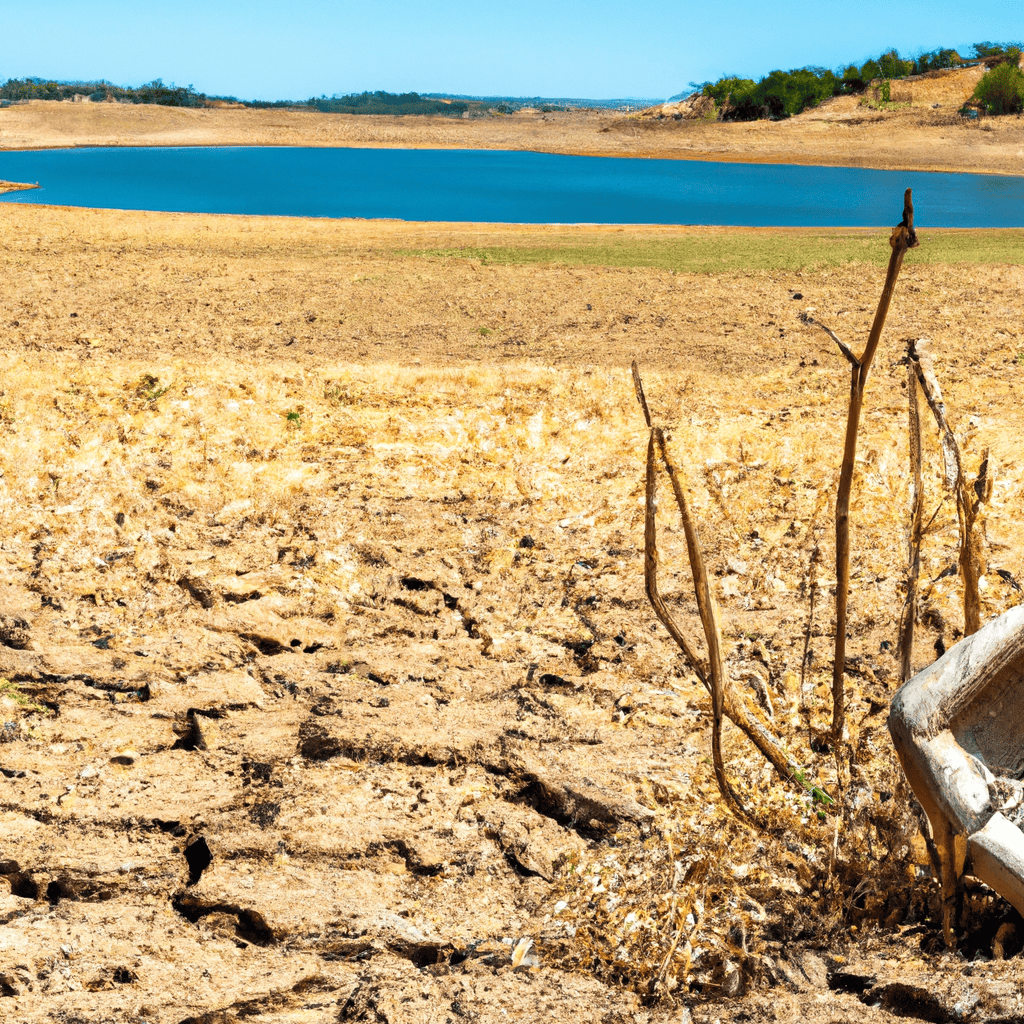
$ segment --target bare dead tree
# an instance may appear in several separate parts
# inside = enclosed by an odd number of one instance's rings
[[[850,569],[850,539],[849,512],[859,426],[865,390],[871,366],[877,350],[895,286],[907,250],[919,245],[913,223],[912,189],[906,189],[904,197],[903,220],[893,230],[890,237],[891,254],[885,280],[865,349],[860,358],[827,327],[806,316],[805,322],[821,327],[835,342],[851,366],[850,396],[843,459],[836,499],[836,632],[834,654],[832,692],[833,701],[832,735],[835,742],[842,741],[845,724],[845,689],[844,685]]]

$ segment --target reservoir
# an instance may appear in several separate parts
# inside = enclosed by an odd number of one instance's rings
[[[41,184],[39,189],[5,194],[0,201],[119,209],[340,218],[391,218],[414,221],[782,226],[890,226],[900,218],[904,188],[913,188],[918,227],[1024,227],[1024,177],[648,159],[568,156],[516,151],[226,147],[194,148],[116,147],[0,153],[0,179]]]

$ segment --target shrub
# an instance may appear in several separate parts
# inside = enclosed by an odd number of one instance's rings
[[[703,94],[713,99],[722,110],[722,119],[746,121],[764,118],[778,118],[796,114],[843,90],[843,85],[830,70],[818,68],[802,68],[788,71],[776,70],[758,82],[733,76],[725,77],[714,83],[703,86]]]
[[[415,92],[395,94],[379,91],[340,96],[312,98],[307,101],[308,106],[325,113],[372,114],[399,115],[434,115],[459,116],[469,109],[469,104],[459,101],[444,101],[421,96]]]
[[[850,65],[843,72],[840,84],[840,91],[845,94],[849,94],[853,95],[862,93],[866,89],[867,83],[861,76],[861,70],[855,65]]]
[[[989,113],[996,114],[1020,113],[1024,108],[1024,74],[1015,63],[1001,63],[985,74],[979,82],[972,97],[984,104]]]

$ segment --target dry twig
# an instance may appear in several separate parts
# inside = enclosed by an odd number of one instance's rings
[[[946,418],[944,402],[929,349],[930,339],[922,338],[908,344],[908,355],[913,369],[940,431],[947,488],[953,489],[956,497],[960,537],[959,567],[964,585],[963,601],[965,621],[964,635],[971,635],[981,628],[982,609],[979,583],[986,570],[982,524],[983,506],[990,500],[993,482],[988,450],[983,451],[978,476],[969,488],[959,446]]]
[[[726,777],[721,751],[721,727],[723,718],[727,718],[739,728],[785,780],[811,792],[816,798],[831,803],[830,798],[815,787],[808,785],[799,768],[783,748],[779,740],[766,729],[726,687],[722,661],[717,609],[712,593],[696,528],[679,472],[669,453],[662,430],[653,425],[635,360],[632,369],[637,396],[650,430],[646,470],[645,535],[645,580],[647,595],[656,614],[712,696],[714,720],[713,733],[713,762],[720,791],[735,813],[749,824],[753,822]],[[658,555],[656,541],[656,489],[657,459],[659,455],[669,476],[682,519],[698,606],[709,652],[706,663],[697,656],[694,647],[678,627],[659,593],[657,582]]]
[[[849,511],[860,419],[867,380],[879,343],[896,282],[907,250],[919,245],[913,223],[912,189],[906,189],[904,197],[903,220],[894,229],[890,237],[891,255],[883,288],[863,355],[859,358],[826,327],[809,318],[804,321],[820,327],[836,342],[851,366],[851,388],[843,460],[836,500],[836,632],[834,656],[832,693],[833,698],[832,733],[834,741],[842,740],[845,724],[845,703],[844,680],[850,571],[850,544]]]
[[[694,584],[698,609],[708,646],[708,662],[713,714],[712,745],[712,759],[720,791],[738,817],[749,820],[749,816],[727,779],[721,749],[721,732],[725,698],[725,684],[717,606],[712,593],[696,526],[677,470],[670,458],[662,429],[654,427],[651,432],[651,442],[656,443],[663,463],[669,475],[677,505],[680,512]],[[649,479],[653,478],[651,455],[649,455]]]
[[[910,357],[914,342],[908,342],[908,380],[909,446],[910,471],[913,479],[913,497],[906,599],[898,644],[900,664],[900,683],[906,682],[911,677],[911,660],[918,605],[917,591],[920,573],[924,506],[920,410],[917,399],[917,378],[913,359]]]

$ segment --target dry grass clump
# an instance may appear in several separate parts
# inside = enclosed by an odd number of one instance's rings
[[[291,363],[256,367],[214,357],[197,364],[179,360],[138,363],[107,359],[26,367],[23,361],[6,359],[2,427],[3,504],[0,527],[20,568],[35,563],[48,585],[63,592],[96,595],[127,562],[148,574],[160,574],[164,547],[197,524],[241,530],[251,523],[264,532],[285,529],[314,533],[315,562],[302,575],[304,592],[314,606],[339,609],[354,593],[351,517],[364,502],[414,499],[441,507],[446,500],[484,501],[496,507],[537,502],[568,529],[627,520],[631,482],[620,470],[629,441],[615,377],[595,370],[564,378],[543,371],[512,376],[493,371],[401,370],[395,367],[327,367],[311,372]],[[511,561],[512,551],[479,553],[494,571]],[[600,456],[590,447],[601,430]],[[184,523],[174,513],[188,508]]]

